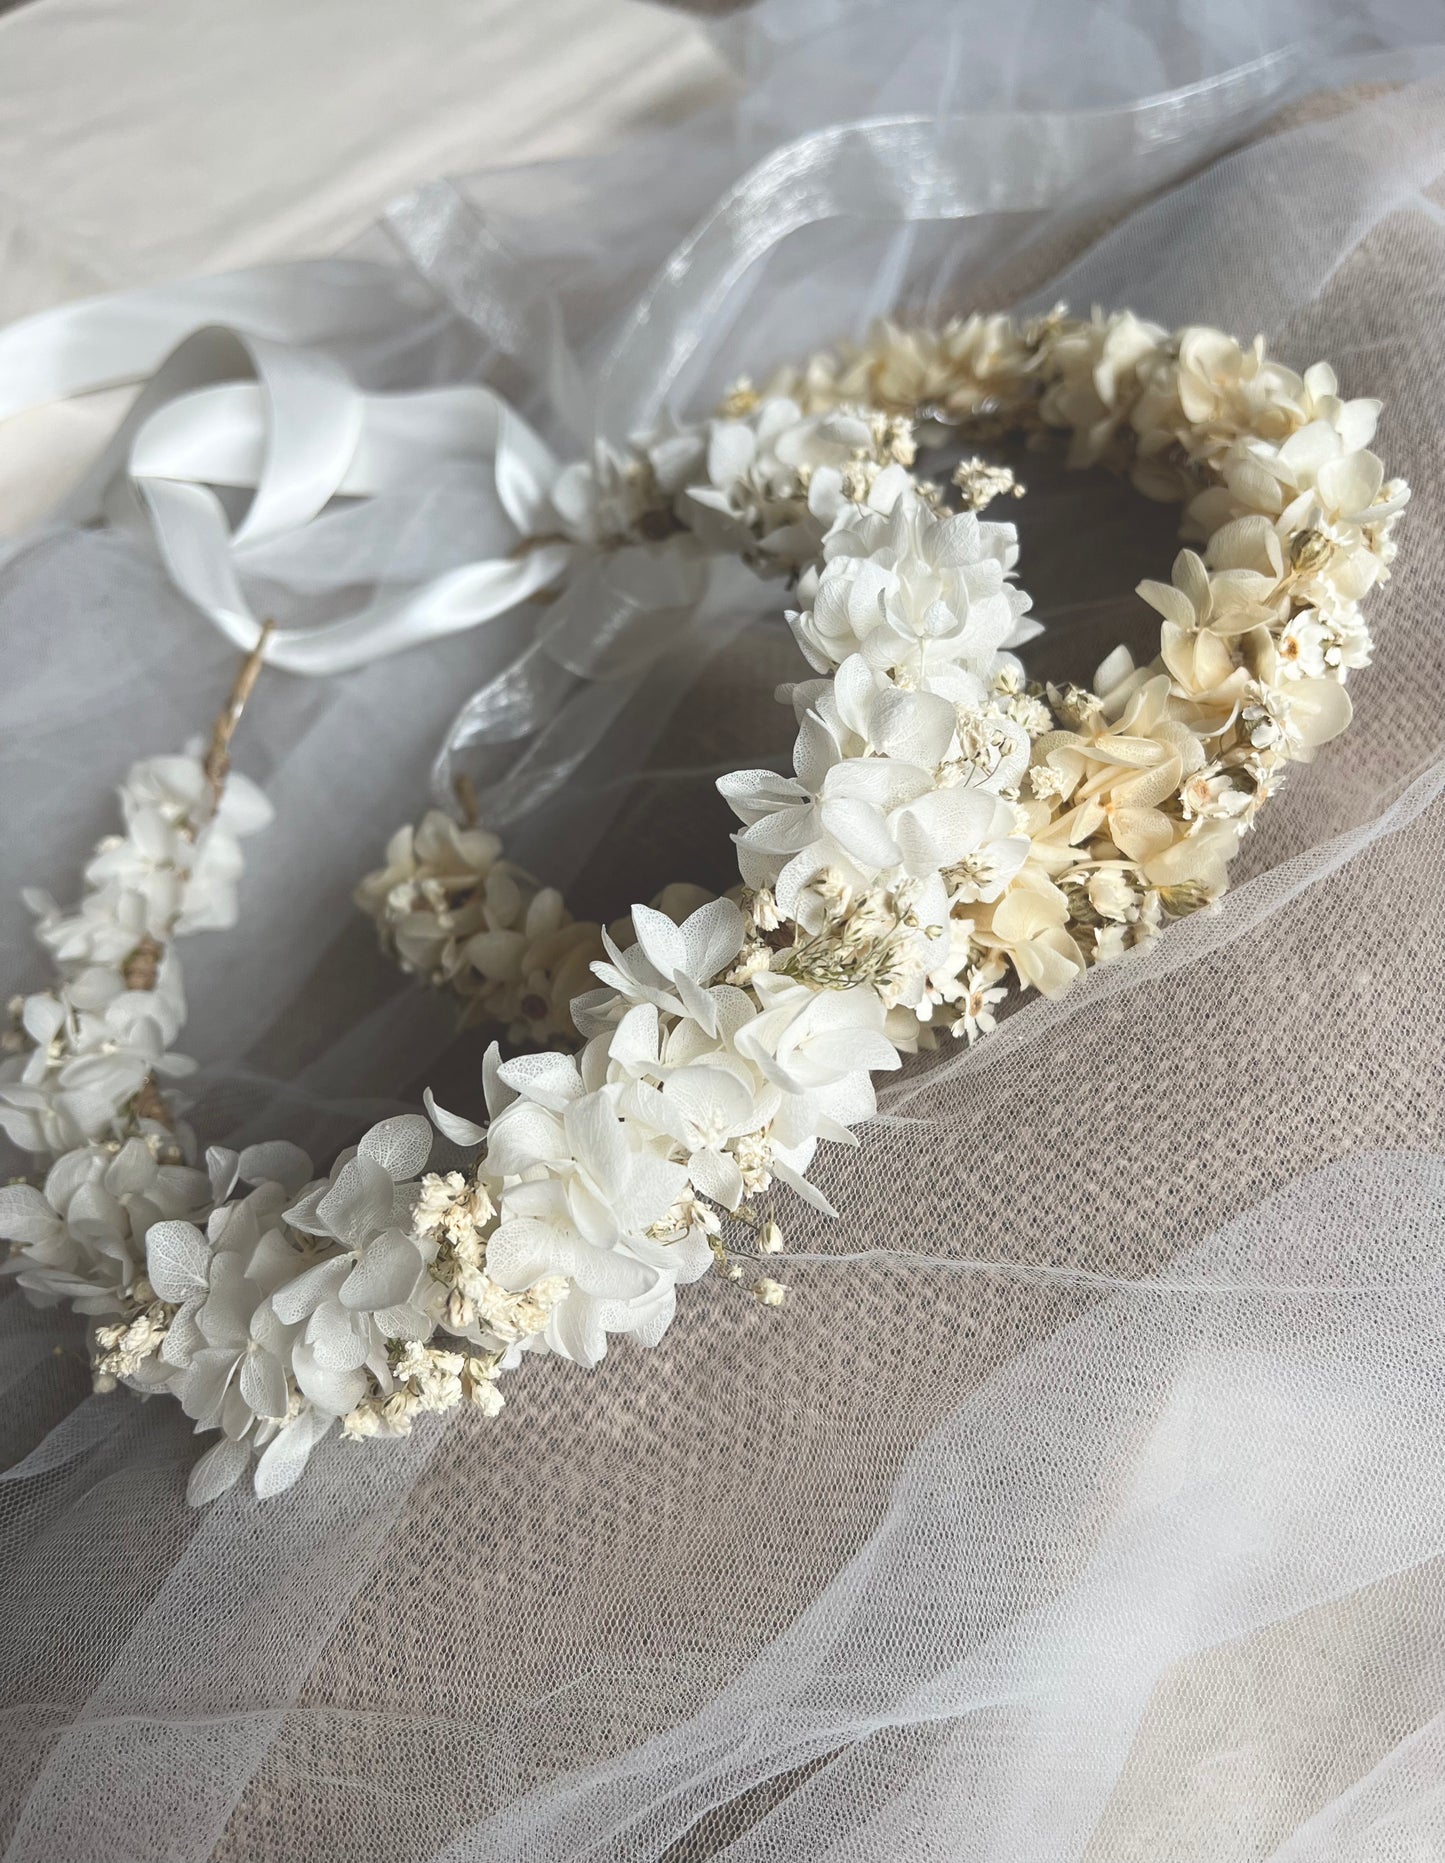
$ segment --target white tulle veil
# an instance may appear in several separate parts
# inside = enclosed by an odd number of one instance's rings
[[[182,1497],[196,1446],[176,1406],[89,1395],[80,1329],[11,1295],[0,1307],[0,1658],[4,1671],[0,1836],[13,1863],[222,1858],[351,1859],[1065,1863],[1392,1863],[1445,1851],[1445,1181],[1440,1074],[1445,1028],[1445,453],[1445,30],[1439,6],[945,4],[773,0],[718,26],[743,73],[735,103],[590,163],[445,181],[400,204],[348,260],[375,268],[369,315],[320,342],[373,388],[488,380],[565,456],[863,328],[879,313],[1099,304],[1266,337],[1293,366],[1328,358],[1349,390],[1385,401],[1379,451],[1415,490],[1351,732],[1272,805],[1224,902],[965,1051],[920,1058],[888,1090],[863,1146],[823,1174],[845,1217],[796,1219],[779,1315],[707,1279],[657,1351],[615,1350],[594,1372],[539,1358],[514,1380],[503,1418],[457,1417],[385,1446],[327,1445],[298,1489],[263,1505],[238,1490],[199,1514]],[[419,814],[461,699],[483,690],[448,753],[490,796],[521,859],[604,917],[676,878],[722,883],[732,857],[716,773],[785,754],[791,726],[770,691],[797,668],[777,584],[720,576],[665,650],[582,667],[606,588],[559,616],[534,607],[328,681],[266,675],[236,753],[279,811],[250,862],[240,930],[193,940],[187,1050],[206,1059],[195,1120],[206,1138],[287,1134],[325,1153],[432,1084],[449,1106],[476,1097],[480,1040],[386,966],[348,896],[392,827]],[[68,896],[127,763],[204,730],[235,664],[132,528],[51,526],[0,565],[3,929],[10,989],[34,983],[22,884]],[[1133,583],[1171,560],[1174,517],[1109,483],[1027,462],[1021,575],[1048,627],[1032,663],[1085,677],[1118,639],[1141,640]],[[443,461],[332,534],[325,587],[386,591],[475,554],[476,482]],[[536,691],[527,736],[498,730],[495,675],[543,628],[570,645],[569,678]],[[284,617],[317,613],[319,568],[275,553],[269,591]]]

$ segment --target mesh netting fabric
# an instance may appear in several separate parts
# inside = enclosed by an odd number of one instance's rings
[[[88,1395],[81,1329],[12,1296],[0,1306],[0,1659],[4,1673],[0,1824],[13,1863],[194,1859],[824,1863],[966,1858],[983,1863],[1390,1863],[1445,1850],[1445,1139],[1439,1060],[1445,1043],[1445,455],[1445,86],[1403,13],[1096,10],[1074,62],[1050,50],[1062,9],[1030,9],[1034,38],[965,9],[771,6],[746,28],[751,89],[729,113],[580,172],[480,177],[394,221],[392,239],[437,286],[478,224],[524,254],[605,406],[637,292],[674,242],[784,131],[903,106],[1014,109],[1047,141],[1058,108],[1122,109],[1135,89],[1188,85],[1311,36],[1250,96],[1039,208],[955,226],[846,222],[797,234],[718,306],[696,360],[695,406],[735,373],[818,347],[881,308],[1126,304],[1166,324],[1215,321],[1386,402],[1377,450],[1415,489],[1393,578],[1371,606],[1378,663],[1356,677],[1354,727],[1270,804],[1226,899],[1052,1003],[1032,1000],[976,1048],[921,1057],[887,1088],[861,1146],[817,1173],[843,1218],[793,1214],[780,1313],[713,1277],[689,1289],[659,1350],[615,1349],[596,1370],[530,1360],[499,1419],[435,1420],[404,1443],[325,1446],[299,1488],[264,1505],[237,1491],[198,1515],[182,1499],[196,1445],[175,1405]],[[281,1130],[325,1149],[430,1081],[449,1106],[475,1099],[481,1043],[387,970],[345,902],[387,828],[421,810],[429,758],[477,651],[466,636],[323,686],[269,678],[237,752],[279,807],[246,877],[241,931],[192,940],[186,1049],[208,1058],[199,1119],[208,1137]],[[117,536],[51,533],[16,555],[0,579],[0,623],[26,650],[1,706],[6,936],[13,988],[33,982],[13,895],[22,879],[64,893],[127,761],[203,728],[230,664],[139,550]],[[673,878],[724,881],[730,852],[715,771],[787,753],[789,721],[768,695],[798,668],[777,591],[737,576],[715,591],[726,635],[642,686],[574,789],[517,828],[523,857],[608,916]],[[1177,514],[1026,459],[1021,578],[1048,626],[1030,665],[1085,676],[1115,640],[1147,638],[1133,582],[1166,571]],[[481,349],[465,321],[375,370],[445,375]]]

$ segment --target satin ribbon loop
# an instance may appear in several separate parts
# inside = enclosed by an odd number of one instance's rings
[[[98,460],[55,515],[79,524],[105,519],[151,537],[171,579],[230,641],[248,652],[260,638],[261,622],[245,589],[246,574],[264,570],[269,546],[305,556],[310,529],[340,501],[384,498],[449,465],[478,469],[484,489],[476,533],[492,540],[499,554],[438,574],[320,626],[280,628],[267,646],[268,662],[305,676],[327,676],[458,631],[482,625],[551,586],[565,573],[573,553],[563,541],[537,541],[557,528],[549,497],[559,465],[538,433],[494,391],[480,383],[402,392],[364,392],[335,354],[281,337],[283,294],[268,282],[266,333],[219,323],[189,330],[161,360]],[[175,324],[196,292],[183,286],[169,314],[152,293],[57,312],[58,327],[32,321],[0,335],[0,358],[28,355],[45,361],[40,387],[74,392],[117,383],[153,352],[156,330]],[[296,315],[306,324],[315,272],[303,266]],[[256,296],[255,277],[240,273],[231,282],[238,305]],[[221,492],[250,493],[242,518],[233,524]],[[223,302],[225,280],[209,281],[208,301]],[[0,376],[0,408],[19,405]]]

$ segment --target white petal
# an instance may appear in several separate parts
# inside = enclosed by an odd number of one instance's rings
[[[772,1167],[775,1178],[789,1187],[806,1202],[829,1217],[835,1217],[839,1214],[836,1209],[820,1191],[798,1172],[775,1156]]]
[[[633,1157],[627,1134],[617,1117],[611,1099],[599,1091],[583,1097],[567,1109],[564,1124],[572,1154],[599,1186],[620,1185],[625,1179]]]
[[[977,848],[993,821],[998,800],[989,792],[958,786],[924,795],[901,812],[893,826],[910,875],[921,878],[952,864]]]
[[[465,1148],[477,1145],[486,1138],[486,1127],[440,1107],[436,1102],[429,1087],[423,1093],[423,1101],[428,1117],[439,1132],[454,1143]]]
[[[57,1213],[35,1187],[25,1184],[0,1186],[0,1238],[22,1245],[43,1242],[56,1235],[62,1226]]]
[[[902,857],[898,846],[890,834],[883,817],[877,808],[865,802],[839,798],[823,802],[820,813],[824,827],[847,855],[866,871],[880,872],[898,864]]]
[[[368,1340],[350,1322],[348,1317],[336,1303],[329,1302],[317,1309],[308,1322],[303,1347],[309,1350],[317,1366],[325,1370],[354,1370],[364,1364],[368,1349]]]
[[[170,1221],[153,1224],[146,1235],[147,1276],[162,1299],[178,1303],[206,1290],[210,1262],[210,1249],[205,1235],[190,1222]]]
[[[345,1246],[357,1248],[389,1223],[393,1202],[393,1180],[389,1171],[373,1158],[357,1156],[346,1163],[317,1207],[316,1214],[329,1233]]]
[[[366,1393],[368,1382],[366,1373],[357,1366],[341,1367],[323,1364],[310,1347],[303,1343],[296,1347],[293,1358],[293,1368],[298,1385],[305,1396],[321,1410],[333,1415],[343,1415],[355,1406]]]
[[[742,421],[715,420],[710,425],[707,453],[707,475],[713,487],[724,487],[745,474],[752,465],[756,454],[756,443],[752,429]]]
[[[418,1176],[425,1168],[432,1147],[433,1133],[428,1120],[417,1114],[404,1114],[375,1124],[358,1143],[358,1157],[375,1160],[395,1182],[403,1182]]]
[[[679,970],[676,974],[675,981],[679,1000],[688,1018],[706,1032],[709,1037],[715,1037],[717,1032],[717,1009],[711,993],[693,980],[686,971]]]
[[[911,693],[889,689],[878,696],[871,710],[871,735],[875,748],[885,757],[933,770],[945,758],[956,727],[956,711],[949,701],[927,692]]]
[[[591,1247],[578,1236],[522,1217],[502,1224],[488,1243],[488,1269],[503,1286],[518,1291],[547,1274],[560,1274],[573,1281],[585,1294],[624,1300],[642,1294],[652,1285],[653,1275],[625,1254]]]
[[[634,905],[631,916],[638,943],[643,954],[662,979],[670,980],[678,969],[685,968],[687,963],[687,946],[682,930],[663,914],[645,906]]]
[[[349,1311],[372,1311],[401,1304],[411,1297],[424,1266],[423,1258],[414,1243],[398,1231],[380,1235],[369,1246],[338,1293],[341,1305]]]
[[[333,1298],[350,1271],[351,1263],[347,1257],[337,1257],[311,1265],[287,1284],[275,1290],[271,1298],[272,1309],[284,1324],[293,1325],[306,1318],[323,1302]]]
[[[742,913],[734,902],[726,898],[718,898],[699,908],[686,919],[681,927],[686,950],[685,969],[688,975],[699,983],[707,983],[736,958],[742,947],[745,925]]]
[[[687,1169],[693,1185],[700,1194],[711,1199],[730,1211],[736,1209],[743,1196],[743,1181],[741,1171],[732,1157],[713,1149],[705,1149],[692,1154]]]
[[[205,1506],[234,1485],[247,1468],[251,1453],[248,1443],[222,1440],[204,1453],[194,1465],[187,1486],[187,1500],[194,1507]]]
[[[304,1471],[311,1452],[323,1431],[319,1421],[304,1414],[279,1433],[263,1453],[258,1463],[254,1483],[255,1494],[261,1499],[269,1498],[292,1486]]]
[[[721,1119],[730,1133],[746,1130],[753,1111],[753,1097],[740,1078],[727,1069],[700,1065],[686,1068],[672,1075],[664,1082],[662,1090],[665,1102],[694,1128],[701,1129],[715,1119]]]
[[[236,1174],[247,1183],[275,1182],[294,1197],[313,1175],[312,1160],[299,1146],[282,1141],[271,1141],[247,1147],[235,1162]]]
[[[278,1420],[287,1416],[288,1396],[286,1378],[279,1362],[270,1352],[253,1352],[247,1354],[242,1364],[239,1382],[240,1394],[251,1411],[257,1416]]]

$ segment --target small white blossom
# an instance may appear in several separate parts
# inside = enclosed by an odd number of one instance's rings
[[[1026,615],[1029,599],[1008,581],[1019,553],[1015,526],[983,522],[971,512],[942,517],[911,492],[898,499],[889,515],[846,506],[823,543],[823,563],[799,582],[800,608],[787,617],[806,659],[821,673],[831,673],[855,652],[873,669],[967,702],[980,703],[1001,651],[1021,644],[1040,630]]]

